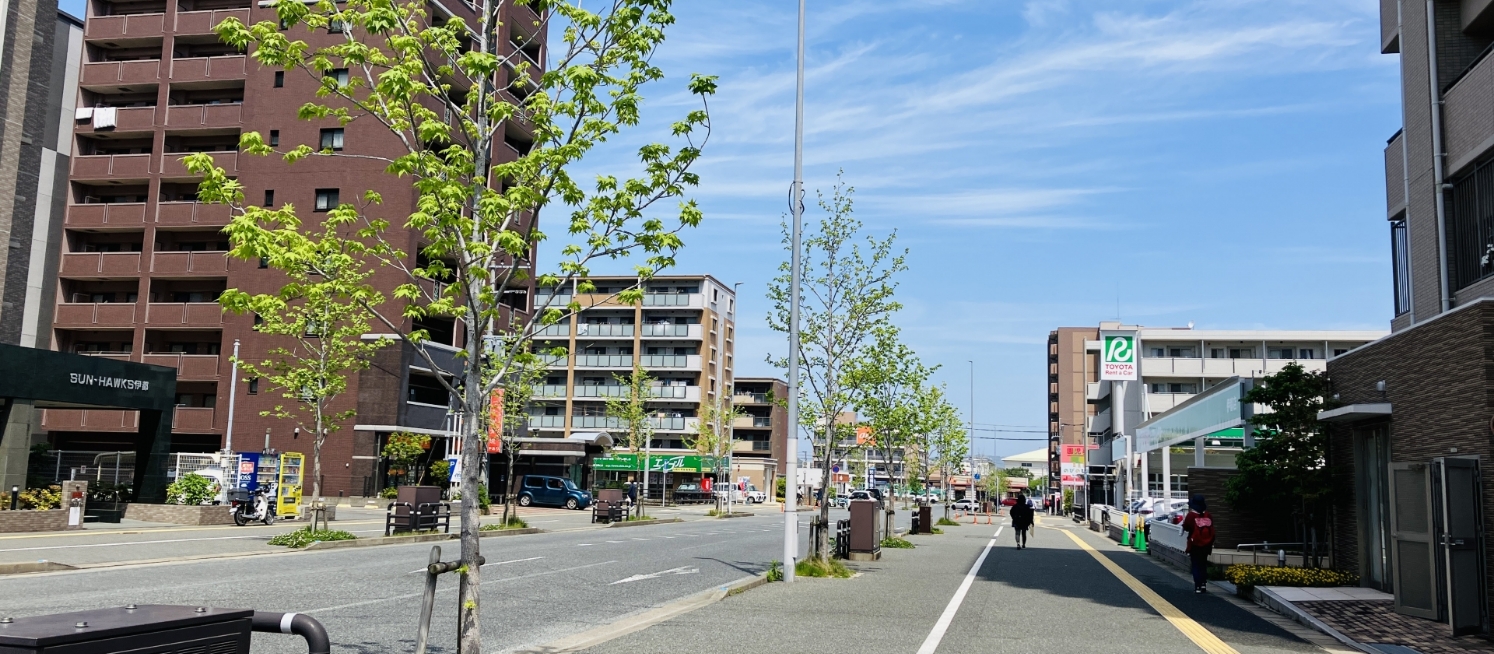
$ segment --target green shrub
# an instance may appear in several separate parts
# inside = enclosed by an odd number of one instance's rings
[[[398,489],[395,487],[388,487],[379,492],[379,497],[383,499],[396,499],[398,496]]]
[[[943,530],[936,527],[931,527],[930,532],[935,535],[941,535],[944,533]]]
[[[494,531],[512,529],[523,529],[529,526],[527,522],[517,516],[510,516],[506,522],[483,524],[480,528],[481,531]]]
[[[898,549],[910,549],[915,547],[913,543],[905,539],[894,537],[886,537],[881,542],[881,548]]]
[[[479,484],[478,489],[478,498],[479,508],[485,513],[491,506],[491,499],[487,488],[485,484]]]
[[[797,576],[823,578],[829,577],[838,578],[849,578],[854,573],[838,560],[832,559],[825,560],[813,559],[806,559],[798,562],[795,567]]]
[[[777,560],[771,560],[766,575],[766,581],[771,582],[778,582],[783,580],[783,572],[781,562]]]
[[[1224,573],[1225,579],[1239,586],[1253,587],[1258,586],[1325,587],[1346,586],[1356,586],[1359,582],[1359,577],[1356,573],[1330,569],[1281,567],[1238,564],[1228,566]]]
[[[284,546],[292,548],[303,548],[315,542],[354,540],[356,536],[346,531],[338,530],[312,530],[308,525],[307,527],[275,536],[268,541],[269,545]]]
[[[219,486],[217,482],[196,473],[188,473],[168,486],[166,503],[170,504],[193,505],[204,505],[215,499],[219,491]]]
[[[943,526],[960,526],[960,523],[945,517],[941,517],[936,521],[936,525]]]

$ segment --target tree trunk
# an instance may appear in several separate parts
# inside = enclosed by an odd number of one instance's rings
[[[324,442],[323,427],[323,417],[322,408],[317,406],[315,425],[316,431],[313,438],[313,464],[312,495],[314,502],[319,502],[321,498],[321,486],[322,474],[320,453]]]
[[[514,487],[514,465],[518,453],[512,452],[512,444],[509,449],[507,460],[507,472],[505,478],[504,500],[503,525],[508,525],[512,518],[516,517],[517,508],[513,491]]]
[[[833,452],[834,417],[832,413],[827,419],[826,434],[826,446],[822,474],[822,487],[820,496],[819,519],[820,528],[816,532],[817,536],[814,545],[816,558],[827,561],[831,558],[829,543],[829,522],[828,515],[829,511],[828,492],[831,481],[831,471]]]
[[[480,485],[481,458],[485,452],[485,444],[477,437],[477,420],[464,420],[463,424],[462,479],[464,498],[460,505],[461,511],[460,542],[462,569],[459,582],[459,632],[458,651],[462,654],[479,654],[481,650],[479,589],[481,580],[480,557],[480,506],[473,494]],[[475,325],[468,325],[466,380],[463,392],[470,415],[477,415],[477,407],[482,405],[478,397],[482,388],[481,372],[476,362],[480,361],[480,342]]]

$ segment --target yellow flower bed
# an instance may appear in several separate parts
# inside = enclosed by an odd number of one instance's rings
[[[1270,586],[1315,587],[1356,586],[1360,580],[1357,574],[1339,570],[1308,568],[1278,567],[1238,564],[1229,566],[1225,571],[1225,579],[1239,586]]]

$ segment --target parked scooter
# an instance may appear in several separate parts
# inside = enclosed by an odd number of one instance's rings
[[[262,521],[266,526],[274,523],[276,517],[274,500],[275,496],[275,484],[272,482],[262,485],[252,493],[247,494],[240,491],[231,501],[231,511],[235,524],[239,526],[245,525],[252,521]]]

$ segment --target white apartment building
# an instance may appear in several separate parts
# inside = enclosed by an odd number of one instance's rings
[[[529,410],[531,436],[542,439],[561,438],[600,431],[614,434],[617,450],[626,450],[622,425],[606,415],[606,400],[628,396],[628,386],[617,377],[630,375],[636,362],[655,379],[649,407],[656,410],[652,448],[655,454],[685,454],[687,436],[695,432],[703,404],[714,403],[722,392],[729,402],[732,383],[735,299],[733,288],[707,275],[657,277],[644,282],[644,300],[635,306],[618,303],[614,294],[639,284],[637,277],[594,277],[595,292],[573,296],[570,288],[539,294],[535,306],[564,306],[575,299],[583,309],[568,321],[544,329],[534,343],[536,348],[565,347],[570,355],[552,360],[546,380],[538,387]]]

